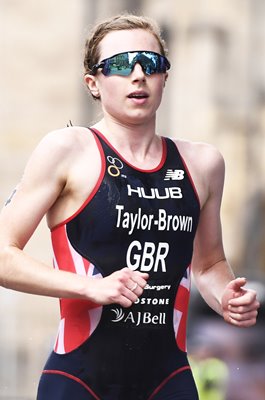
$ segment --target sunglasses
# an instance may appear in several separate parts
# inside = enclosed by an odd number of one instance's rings
[[[166,57],[155,52],[149,51],[130,51],[116,54],[111,57],[107,58],[96,64],[92,68],[92,74],[95,75],[98,69],[102,68],[102,73],[106,76],[116,75],[123,76],[129,76],[133,70],[136,63],[140,64],[145,74],[149,75],[157,73],[165,73],[170,67],[170,63]]]

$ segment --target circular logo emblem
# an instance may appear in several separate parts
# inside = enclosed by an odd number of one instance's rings
[[[122,161],[115,157],[109,156],[107,156],[107,160],[110,164],[107,169],[108,172],[111,176],[116,177],[120,175],[120,171],[123,167],[123,165]]]

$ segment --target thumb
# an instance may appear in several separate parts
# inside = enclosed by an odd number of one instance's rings
[[[223,294],[222,299],[222,303],[224,310],[229,305],[231,300],[237,298],[241,296],[243,291],[242,286],[244,286],[247,282],[246,278],[243,278],[239,277],[230,281],[227,285]]]
[[[237,293],[241,292],[241,288],[247,283],[247,281],[245,277],[239,277],[229,282],[227,286],[227,289],[234,291],[236,293]]]

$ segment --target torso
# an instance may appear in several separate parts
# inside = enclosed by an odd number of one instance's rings
[[[74,150],[69,154],[65,154],[69,159],[66,179],[66,183],[60,195],[47,214],[48,225],[51,229],[74,213],[83,203],[89,195],[93,188],[99,176],[101,165],[100,155],[98,151],[97,145],[92,135],[87,135],[87,128],[77,127],[71,134],[71,146]],[[177,146],[190,172],[194,182],[202,208],[208,197],[209,191],[207,177],[207,154],[209,146],[203,143],[195,143],[188,141],[173,139]],[[152,164],[154,168],[162,157],[162,144],[160,150],[153,159]],[[146,168],[146,163],[140,163],[132,162],[133,165]],[[81,172],[85,170],[89,172],[85,175]],[[151,169],[149,161],[147,168]]]
[[[190,264],[192,256],[193,242],[199,217],[200,207],[198,196],[188,170],[174,142],[168,139],[161,140],[163,150],[154,168],[147,170],[130,165],[97,131],[94,139],[102,165],[95,181],[96,186],[88,191],[83,189],[88,179],[83,180],[82,192],[88,195],[74,214],[53,229],[52,235],[55,257],[55,267],[73,272],[96,277],[108,275],[125,266],[135,270],[147,271],[150,277],[143,294],[137,303],[127,310],[117,305],[102,306],[84,301],[67,299],[61,300],[61,309],[62,317],[58,339],[55,349],[57,353],[68,353],[68,363],[64,364],[64,371],[80,377],[77,372],[81,367],[85,371],[86,381],[100,397],[104,398],[104,392],[115,384],[123,398],[145,398],[169,375],[180,368],[187,368],[188,364],[185,349],[185,330],[189,293]],[[51,369],[61,369],[59,357]],[[87,174],[83,168],[81,181]],[[90,176],[91,163],[87,171]],[[150,366],[146,374],[146,365]]]

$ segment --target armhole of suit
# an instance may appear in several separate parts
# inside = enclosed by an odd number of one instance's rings
[[[69,222],[84,209],[85,206],[90,202],[97,192],[97,191],[103,180],[106,168],[106,164],[103,149],[99,139],[93,131],[89,129],[89,130],[92,134],[95,140],[97,147],[98,148],[101,160],[101,170],[99,176],[95,185],[91,192],[81,206],[70,216],[52,228],[51,231],[53,231],[58,228],[68,223]]]

